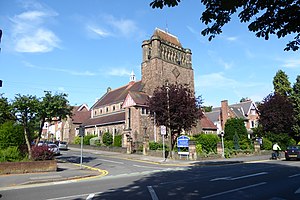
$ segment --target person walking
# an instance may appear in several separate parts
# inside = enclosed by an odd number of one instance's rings
[[[281,150],[280,146],[276,143],[273,145],[273,150],[275,155],[275,159],[279,158],[279,151],[281,151]]]

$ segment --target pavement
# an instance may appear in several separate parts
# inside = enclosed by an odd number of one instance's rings
[[[10,174],[0,175],[0,191],[3,190],[18,186],[26,186],[34,184],[45,184],[54,183],[61,181],[70,181],[74,182],[80,180],[97,177],[105,176],[108,172],[100,169],[78,164],[67,162],[57,159],[57,164],[58,170],[54,172],[48,172],[17,174]],[[114,152],[104,151],[92,149],[84,149],[84,152],[87,152],[107,156],[113,157],[117,157],[121,159],[128,159],[137,161],[142,162],[148,162],[154,164],[160,165],[179,166],[187,166],[210,165],[216,165],[235,164],[239,163],[252,162],[265,161],[270,159],[270,154],[254,155],[225,159],[226,158],[218,159],[206,159],[194,161],[185,159],[186,158],[177,160],[173,159],[164,159],[159,157],[149,156],[133,154],[126,154]],[[79,148],[70,147],[71,150],[76,151],[80,151]]]

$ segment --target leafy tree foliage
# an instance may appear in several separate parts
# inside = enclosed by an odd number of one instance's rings
[[[45,95],[39,103],[39,105],[37,113],[37,119],[39,120],[40,124],[39,130],[38,139],[39,140],[41,136],[43,127],[45,122],[50,122],[50,123],[54,120],[60,120],[64,119],[69,115],[71,115],[71,111],[72,109],[68,104],[67,95],[63,93],[52,95],[52,93],[46,90]]]
[[[290,35],[294,37],[292,41],[289,42],[284,50],[291,50],[295,51],[299,49],[300,43],[300,4],[299,0],[281,0],[275,1],[255,0],[236,0],[232,1],[224,0],[201,0],[202,4],[206,7],[200,19],[205,24],[209,26],[200,33],[205,36],[209,34],[209,42],[217,35],[221,33],[224,25],[230,22],[232,15],[238,12],[238,17],[241,23],[250,23],[248,26],[249,31],[254,32],[257,37],[261,37],[268,41],[271,35],[275,35],[280,38]],[[181,0],[154,0],[149,4],[153,8],[162,8],[165,6],[173,7],[179,4]]]
[[[294,125],[292,126],[293,136],[293,137],[297,143],[300,141],[300,75],[298,75],[296,79],[296,81],[293,86],[293,90],[290,98],[292,102],[294,111]]]
[[[288,97],[280,95],[279,93],[272,93],[267,96],[263,101],[261,105],[259,105],[260,115],[259,122],[262,126],[264,131],[267,132],[271,132],[277,134],[283,133],[287,133],[291,134],[292,130],[291,129],[294,120],[293,117],[293,106],[291,102],[288,98]]]
[[[247,97],[242,97],[240,101],[240,103],[249,101],[250,99]]]
[[[198,144],[201,144],[202,150],[206,153],[211,153],[209,152],[216,153],[217,151],[217,144],[220,140],[218,136],[215,134],[201,134],[196,136],[195,136],[197,145]]]
[[[13,121],[8,121],[1,125],[0,126],[0,149],[4,149],[10,146],[14,146],[18,147],[24,144],[25,144],[25,140],[23,132],[23,129],[21,125],[16,123]]]
[[[204,112],[211,112],[213,107],[214,106],[203,106],[202,109]]]
[[[153,95],[149,100],[149,107],[151,115],[154,116],[154,112],[156,115],[156,125],[159,126],[163,125],[171,129],[171,150],[173,149],[174,145],[179,133],[183,130],[190,130],[194,124],[196,126],[197,121],[201,118],[203,114],[201,110],[201,105],[202,101],[200,97],[196,99],[193,92],[189,89],[181,85],[177,85],[171,84],[172,85],[159,87],[154,91]]]
[[[16,117],[20,124],[22,124],[23,128],[24,136],[26,143],[28,151],[28,158],[30,159],[32,158],[32,154],[30,141],[30,137],[31,133],[29,128],[31,124],[35,122],[37,112],[38,112],[39,101],[36,97],[36,96],[29,95],[25,96],[26,95],[21,96],[20,94],[17,94],[14,101],[13,100],[13,105],[14,113]]]
[[[0,94],[0,124],[2,124],[6,122],[6,121],[15,120],[14,117],[14,116],[11,111],[11,106],[8,101],[7,98],[3,97],[3,94]]]
[[[103,135],[102,140],[104,145],[105,144],[107,146],[109,146],[113,144],[113,137],[111,133],[107,132],[106,131]]]
[[[280,70],[276,73],[276,74],[274,78],[273,79],[273,84],[275,93],[277,93],[283,96],[289,96],[291,94],[292,90],[290,80],[289,82],[288,77],[284,71]]]
[[[239,139],[243,139],[247,137],[247,130],[244,123],[244,119],[240,118],[230,118],[232,119],[228,119],[225,124],[224,135],[224,139],[227,140],[233,140],[235,136],[236,135]]]

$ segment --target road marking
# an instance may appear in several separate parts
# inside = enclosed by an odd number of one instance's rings
[[[142,168],[146,168],[157,169],[165,169],[163,168],[155,167],[147,166],[137,165],[133,165],[133,166]]]
[[[242,179],[252,177],[261,175],[268,174],[267,172],[259,172],[261,173],[251,174],[247,175],[233,178],[231,177],[223,177],[211,179],[210,181],[214,181],[225,180],[227,181],[228,179],[229,181]]]
[[[260,172],[262,173],[251,174],[239,177],[229,179],[232,180],[236,180],[245,178],[257,176],[261,175],[268,174],[267,172]]]
[[[89,194],[87,198],[85,199],[88,200],[92,200],[95,195],[96,194]]]
[[[35,177],[31,177],[28,179],[35,180],[43,179],[56,178],[60,178],[63,176],[57,175],[53,175],[51,176],[45,176]]]
[[[300,176],[300,174],[295,174],[288,177],[291,178],[295,177]]]
[[[91,194],[90,193],[82,194],[67,196],[54,198],[48,199],[45,200],[55,200],[70,199],[75,199],[81,197],[89,195],[88,196],[87,198],[89,198],[90,195],[93,195],[93,197],[97,194],[102,194],[102,192],[100,192]]]
[[[224,192],[217,193],[210,195],[202,197],[202,199],[205,199],[214,197],[230,193],[235,192],[242,190],[251,188],[266,184],[266,182],[262,182],[257,184],[256,184],[243,187],[234,189],[233,190],[229,190]]]
[[[296,194],[300,193],[300,188],[297,188],[299,189],[295,191],[295,195]]]
[[[147,186],[149,192],[152,198],[152,200],[159,200],[152,186]]]
[[[125,164],[122,162],[114,161],[103,159],[98,159],[100,158],[96,159],[97,160],[104,161],[105,162],[109,162],[117,164]]]

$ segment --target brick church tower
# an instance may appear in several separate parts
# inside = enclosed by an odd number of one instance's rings
[[[191,50],[187,48],[183,48],[180,42],[177,37],[171,34],[160,29],[156,28],[152,37],[148,40],[143,41],[142,46],[143,58],[141,66],[142,76],[142,82],[144,85],[144,92],[150,95],[152,95],[155,89],[162,86],[167,82],[171,84],[181,84],[189,87],[194,92],[194,74],[192,66],[191,55],[192,55]]]

